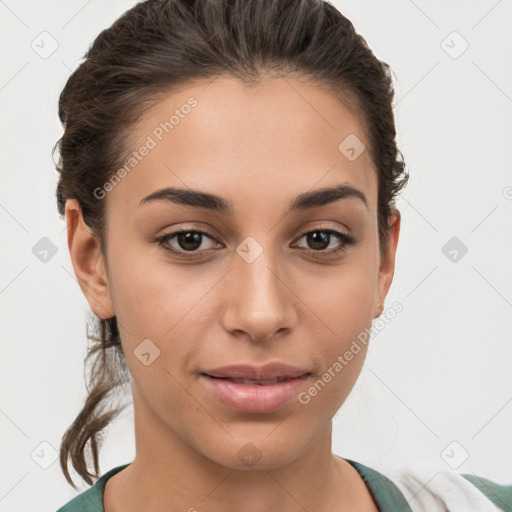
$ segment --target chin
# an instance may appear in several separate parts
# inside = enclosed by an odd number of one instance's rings
[[[221,466],[235,470],[248,470],[259,469],[263,470],[276,469],[292,462],[302,453],[299,446],[290,435],[287,442],[280,436],[264,438],[267,434],[260,436],[249,437],[227,440],[225,447],[220,443],[212,442],[209,446],[210,450],[202,451],[204,455]],[[212,446],[217,446],[219,449],[214,452],[210,451]]]

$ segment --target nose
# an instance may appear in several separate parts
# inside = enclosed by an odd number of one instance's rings
[[[241,338],[245,337],[254,342],[265,342],[291,331],[296,324],[298,316],[294,302],[294,296],[286,277],[270,255],[270,251],[264,250],[253,262],[248,262],[237,254],[234,259],[234,267],[225,280],[226,293],[223,312],[223,325],[226,331]]]

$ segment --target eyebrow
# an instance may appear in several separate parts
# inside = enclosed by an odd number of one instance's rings
[[[177,187],[166,187],[155,191],[141,200],[139,206],[155,201],[163,200],[178,204],[200,208],[228,215],[232,215],[234,211],[233,204],[228,200],[220,196],[198,190],[175,188]],[[342,183],[334,186],[306,192],[299,195],[290,202],[288,208],[288,212],[300,211],[319,207],[344,199],[354,198],[362,201],[368,211],[368,204],[367,199],[364,193],[358,189],[347,183]]]

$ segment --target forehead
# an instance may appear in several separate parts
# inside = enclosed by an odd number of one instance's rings
[[[261,208],[263,198],[272,206],[308,190],[346,182],[363,191],[367,197],[370,211],[376,207],[377,179],[368,149],[369,142],[356,112],[324,88],[287,77],[272,78],[250,87],[231,77],[219,76],[214,79],[193,82],[161,98],[130,131],[128,156],[125,161],[123,177],[107,195],[109,210],[123,208],[134,212],[142,198],[160,188],[172,186],[205,190],[231,198],[236,208]]]

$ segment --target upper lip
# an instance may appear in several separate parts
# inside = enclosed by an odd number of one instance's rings
[[[273,362],[261,366],[249,364],[236,364],[205,370],[202,373],[212,377],[223,378],[245,379],[258,380],[272,380],[276,378],[294,378],[311,373],[307,370],[278,362]]]

